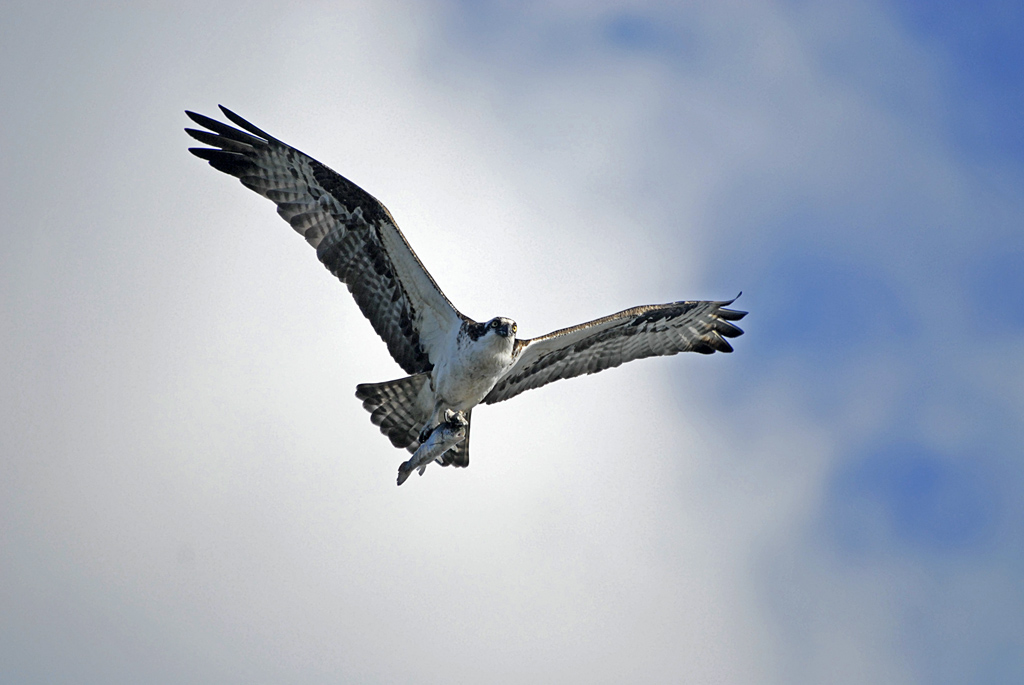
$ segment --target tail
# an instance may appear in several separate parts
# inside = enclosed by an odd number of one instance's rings
[[[389,438],[396,448],[407,448],[414,451],[418,445],[418,436],[423,425],[430,417],[433,406],[432,394],[429,388],[429,373],[421,373],[396,380],[380,383],[358,385],[356,389],[356,397],[362,401],[365,409],[370,412],[372,423],[380,427],[381,432]]]
[[[396,448],[404,448],[413,453],[419,446],[419,433],[432,414],[434,398],[429,385],[430,373],[421,373],[388,382],[357,385],[355,396],[363,402],[363,407],[371,413],[371,420],[391,442]],[[468,466],[469,425],[467,425],[465,439],[442,456],[442,465]],[[465,412],[466,420],[470,420],[471,412]]]

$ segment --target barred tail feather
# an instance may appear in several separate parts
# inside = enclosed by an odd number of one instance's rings
[[[432,409],[432,394],[429,388],[429,373],[422,373],[387,382],[357,385],[355,396],[363,402],[363,407],[371,413],[372,424],[379,426],[382,433],[387,436],[395,447],[408,449],[413,452],[418,446],[418,435],[424,424],[430,417]]]

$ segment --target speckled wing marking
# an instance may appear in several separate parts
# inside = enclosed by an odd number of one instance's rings
[[[188,134],[210,148],[189,148],[193,154],[209,162],[215,169],[239,178],[242,184],[276,203],[280,215],[316,249],[319,260],[346,285],[397,363],[410,375],[430,370],[442,351],[447,334],[458,327],[464,318],[444,295],[414,253],[384,205],[350,181],[305,154],[262,131],[222,106],[223,115],[242,130],[193,112],[185,112],[196,123],[208,130],[185,129]]]
[[[735,300],[725,301],[688,301],[637,307],[570,328],[560,330],[538,338],[517,341],[516,360],[483,401],[490,404],[506,400],[527,390],[539,387],[554,381],[594,373],[645,357],[671,355],[687,351],[710,354],[716,351],[733,352],[732,348],[725,339],[740,336],[744,331],[729,322],[742,319],[747,313],[724,308]]]

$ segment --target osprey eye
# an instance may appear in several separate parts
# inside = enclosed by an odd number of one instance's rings
[[[517,332],[517,324],[513,324],[511,328],[513,334]]]
[[[499,326],[499,322],[497,320],[493,320],[491,323],[491,328],[496,328]]]

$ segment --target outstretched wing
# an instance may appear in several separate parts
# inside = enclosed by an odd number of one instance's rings
[[[637,307],[570,328],[560,330],[538,338],[516,341],[516,361],[485,398],[483,402],[490,404],[506,400],[527,390],[539,387],[554,381],[597,372],[633,360],[653,356],[672,355],[687,351],[710,354],[716,351],[733,352],[732,348],[725,338],[739,337],[744,331],[729,322],[742,319],[747,313],[724,308],[735,300],[725,301],[688,301]]]
[[[194,155],[208,161],[215,169],[239,178],[242,184],[276,203],[280,215],[316,249],[319,260],[347,286],[361,310],[384,341],[394,359],[410,375],[430,370],[443,350],[448,334],[465,319],[443,294],[406,241],[385,206],[350,181],[305,154],[279,141],[222,106],[223,115],[242,130],[193,112],[185,112],[196,123],[208,130],[185,129],[188,134],[210,148],[189,148]]]

